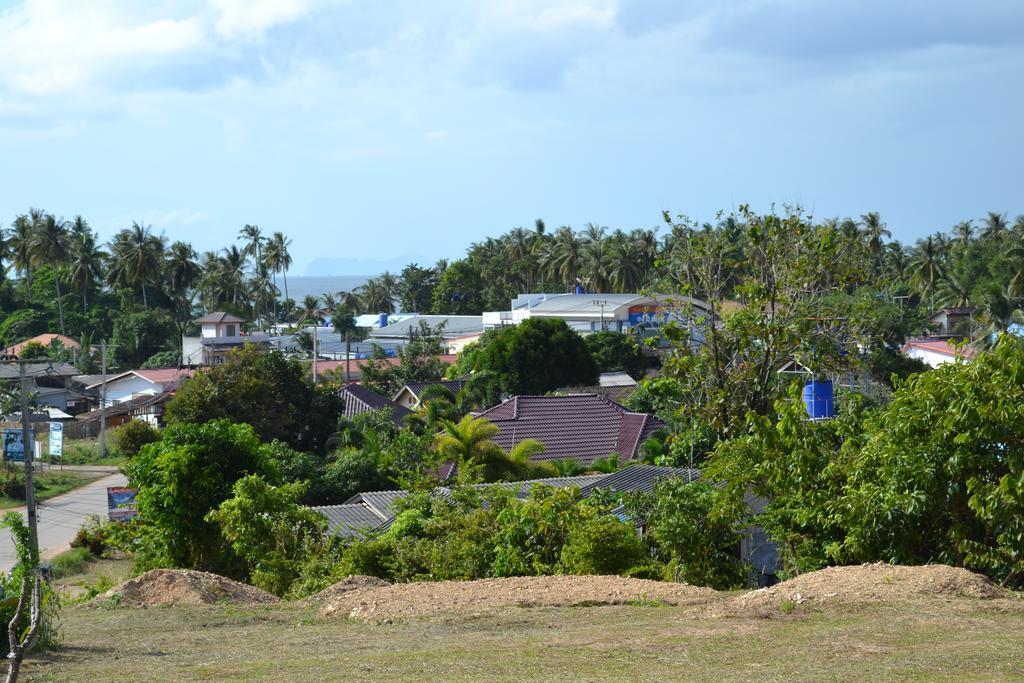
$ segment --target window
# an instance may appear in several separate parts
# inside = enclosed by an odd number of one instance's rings
[[[225,336],[230,337],[236,336],[236,328],[234,324],[229,324],[225,326]]]

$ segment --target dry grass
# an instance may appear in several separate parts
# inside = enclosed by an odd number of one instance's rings
[[[1024,659],[1024,600],[919,600],[912,603],[831,606],[775,618],[716,616],[703,606],[642,607],[630,606],[535,608],[508,607],[484,613],[440,616],[382,625],[319,616],[316,606],[295,603],[261,607],[208,606],[137,609],[66,609],[63,616],[63,649],[33,657],[27,668],[30,680],[261,680],[288,681],[327,680],[834,680],[933,679],[994,680],[1019,678]]]

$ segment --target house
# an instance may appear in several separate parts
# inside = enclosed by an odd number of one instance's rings
[[[415,410],[419,407],[422,395],[427,388],[434,386],[439,386],[449,390],[454,395],[458,395],[466,385],[466,380],[439,380],[435,381],[416,382],[405,385],[395,395],[392,400],[397,404],[411,411]]]
[[[144,397],[151,397],[168,392],[175,388],[184,380],[194,375],[194,370],[170,368],[168,369],[149,369],[131,370],[107,378],[105,390],[107,406],[130,401]],[[85,390],[99,398],[104,383],[101,381],[86,386]]]
[[[369,334],[369,340],[376,342],[400,342],[407,341],[420,332],[421,323],[433,329],[441,327],[441,337],[446,340],[451,340],[473,334],[482,333],[484,329],[482,316],[464,315],[426,315],[414,314],[376,329],[372,329]]]
[[[29,381],[29,388],[39,406],[56,408],[68,413],[73,413],[87,409],[87,398],[79,395],[71,381],[74,376],[80,374],[79,370],[69,363],[43,361],[24,363],[25,376]],[[20,364],[0,365],[0,381],[16,385],[20,380]]]
[[[586,467],[599,458],[617,454],[622,463],[635,459],[643,442],[656,431],[666,426],[662,420],[651,414],[633,412],[605,397],[595,394],[576,394],[560,396],[515,396],[500,404],[477,414],[493,423],[500,430],[493,440],[507,452],[526,439],[534,439],[545,445],[545,451],[532,459],[541,461],[574,459]]]
[[[974,307],[948,307],[939,309],[930,316],[927,323],[931,336],[938,338],[965,338],[970,336],[973,322],[973,317],[978,308]]]
[[[338,392],[344,403],[343,416],[348,419],[367,412],[384,409],[390,409],[394,422],[401,424],[405,416],[410,414],[410,410],[393,402],[389,399],[357,383],[352,382],[346,385]]]
[[[182,366],[206,366],[222,363],[232,350],[240,348],[247,344],[254,344],[264,348],[270,349],[270,337],[259,334],[247,334],[242,331],[243,319],[225,312],[213,312],[193,321],[200,326],[201,332],[199,337],[182,336]]]
[[[599,374],[599,382],[597,386],[588,386],[566,387],[558,390],[558,393],[569,394],[596,394],[610,399],[616,402],[620,402],[626,398],[635,390],[638,385],[637,381],[626,372],[608,372]]]
[[[956,345],[953,339],[947,338],[927,338],[908,340],[901,349],[902,353],[908,357],[920,360],[931,367],[936,367],[946,363],[972,359],[976,354],[975,348],[967,345]]]
[[[582,334],[603,331],[630,333],[645,337],[657,333],[664,324],[674,321],[685,325],[687,312],[695,309],[699,314],[709,311],[706,302],[688,297],[647,296],[633,293],[608,293],[592,294],[557,293],[553,294],[522,294],[513,299],[509,311],[483,312],[484,329],[492,329],[516,324],[533,317],[562,319],[569,327]]]
[[[54,342],[59,342],[65,349],[76,351],[80,349],[80,344],[73,339],[64,335],[55,333],[44,333],[18,343],[4,349],[0,353],[4,358],[11,359],[15,359],[19,357],[26,346],[35,343],[49,349]]]

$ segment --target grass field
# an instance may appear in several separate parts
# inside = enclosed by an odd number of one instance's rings
[[[120,465],[125,463],[124,457],[112,449],[108,438],[108,451],[106,457],[100,457],[99,438],[67,440],[64,445],[64,455],[62,459],[64,464],[75,465]]]
[[[36,472],[34,478],[37,501],[43,501],[77,488],[106,475],[100,472],[76,472],[47,467],[44,472]],[[21,506],[25,504],[24,498],[0,496],[0,509],[6,509]],[[23,472],[12,470],[19,478],[20,486],[24,487]]]
[[[904,603],[835,607],[824,610],[797,609],[774,618],[713,616],[708,607],[626,606],[543,608],[508,608],[476,615],[456,615],[375,626],[346,619],[322,620],[316,608],[293,604],[254,608],[226,606],[148,608],[72,607],[62,612],[62,648],[33,655],[25,671],[29,680],[57,681],[146,680],[386,680],[390,681],[489,680],[963,680],[1019,680],[1024,670],[1024,603],[1019,600],[959,600],[929,599]]]

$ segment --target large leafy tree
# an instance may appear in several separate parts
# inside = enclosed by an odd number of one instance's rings
[[[342,408],[341,400],[330,387],[315,387],[305,381],[303,368],[297,360],[287,358],[277,351],[268,352],[250,345],[231,354],[225,363],[202,371],[178,389],[174,398],[167,404],[166,418],[169,423],[200,423],[212,419],[225,418],[252,425],[259,437],[267,441],[278,439],[298,450],[321,453],[326,450],[329,438],[335,431]]]
[[[56,291],[61,333],[66,334],[60,282],[63,275],[63,268],[68,262],[68,234],[66,222],[58,219],[51,214],[45,214],[33,227],[33,231],[29,244],[29,249],[32,262],[36,266],[49,266],[57,270],[54,280]]]
[[[391,363],[382,347],[374,345],[371,357],[361,371],[361,383],[384,396],[392,396],[406,384],[412,382],[440,380],[444,375],[445,367],[439,357],[445,350],[442,328],[432,328],[422,320],[419,330],[414,331],[411,339],[396,350],[397,363]]]
[[[143,299],[143,306],[149,308],[147,285],[159,282],[162,271],[165,246],[165,239],[152,233],[152,227],[134,221],[131,228],[121,230],[110,243],[111,259],[111,278],[115,283],[130,287],[140,287]]]
[[[491,373],[505,394],[542,394],[561,387],[594,385],[598,380],[598,368],[582,337],[560,319],[546,318],[530,318],[518,325],[486,333],[473,353],[467,371]]]
[[[234,484],[247,475],[261,475],[276,481],[277,474],[272,464],[270,448],[261,442],[252,426],[221,419],[200,424],[181,423],[168,426],[160,441],[145,446],[126,466],[126,472],[132,485],[138,488],[137,501],[140,516],[145,522],[139,526],[137,562],[142,570],[160,567],[179,567],[213,571],[244,578],[244,566],[223,536],[217,523],[207,517],[232,495]]]

